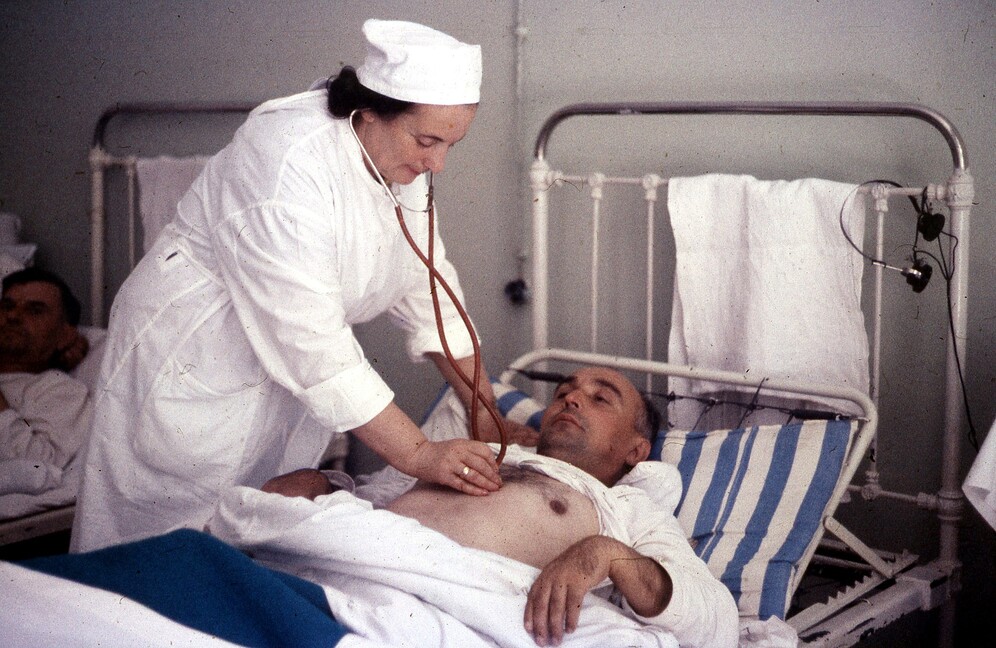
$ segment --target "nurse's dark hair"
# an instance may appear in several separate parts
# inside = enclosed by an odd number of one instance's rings
[[[346,118],[355,110],[370,110],[380,117],[386,119],[395,117],[408,110],[414,103],[392,98],[376,92],[366,87],[361,84],[353,67],[345,65],[338,75],[329,78],[327,84],[329,109],[333,116],[339,118]]]
[[[2,279],[2,292],[4,296],[11,287],[37,282],[51,284],[58,288],[60,295],[60,299],[64,316],[67,323],[74,327],[78,325],[81,317],[81,305],[68,286],[59,276],[51,272],[35,267],[31,267],[11,273]]]

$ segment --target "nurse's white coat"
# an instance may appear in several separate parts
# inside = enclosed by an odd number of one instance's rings
[[[161,533],[180,526],[199,527],[206,521],[222,488],[232,485],[260,486],[268,477],[315,464],[332,435],[367,423],[390,403],[394,395],[365,358],[350,326],[386,312],[407,334],[407,350],[414,361],[441,348],[432,312],[427,273],[402,236],[391,201],[367,171],[346,120],[333,119],[327,109],[325,91],[314,91],[265,103],[254,111],[226,148],[213,157],[178,206],[178,214],[122,287],[112,307],[108,346],[95,396],[94,422],[73,532],[73,551],[82,551]],[[456,357],[471,355],[471,342],[461,320],[443,295],[444,317],[448,344]],[[427,192],[424,176],[399,191],[402,205],[423,210]],[[425,213],[405,210],[406,224],[425,252],[429,225]],[[437,234],[435,244],[436,266],[461,298],[460,287]]]

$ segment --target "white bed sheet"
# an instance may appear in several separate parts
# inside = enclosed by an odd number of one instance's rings
[[[512,647],[535,648],[535,642],[522,626],[526,596],[539,571],[533,567],[489,552],[466,548],[411,519],[378,509],[342,491],[310,501],[303,498],[286,498],[247,488],[228,490],[210,524],[211,534],[243,550],[268,567],[288,572],[322,585],[335,618],[361,636],[400,648],[431,646],[458,648]],[[668,631],[640,623],[603,598],[590,594],[585,600],[579,628],[564,638],[564,648],[603,648],[607,646],[677,648],[677,641]]]

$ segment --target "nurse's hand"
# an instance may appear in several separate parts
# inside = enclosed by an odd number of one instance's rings
[[[412,458],[412,470],[409,474],[423,480],[444,485],[465,493],[475,495],[486,495],[499,489],[502,484],[494,454],[485,443],[464,439],[451,439],[437,442],[427,441],[421,444]]]

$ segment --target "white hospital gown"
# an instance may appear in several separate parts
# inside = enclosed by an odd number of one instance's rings
[[[0,373],[0,387],[10,407],[0,413],[0,518],[17,517],[69,502],[75,497],[76,482],[66,469],[76,456],[89,429],[91,408],[88,390],[84,383],[58,370],[48,370],[38,374],[24,373]]]
[[[401,234],[391,200],[368,172],[346,120],[331,118],[324,90],[271,101],[256,108],[225,149],[212,158],[178,206],[178,213],[121,289],[113,306],[106,353],[94,406],[94,431],[87,453],[72,549],[87,550],[161,533],[180,526],[203,526],[221,490],[232,485],[258,486],[273,475],[316,464],[332,435],[367,423],[390,403],[394,395],[373,368],[354,337],[352,326],[386,312],[407,335],[407,349],[413,361],[442,348],[435,327],[426,271]],[[456,311],[444,297],[443,312],[448,343],[456,357],[471,355],[471,341]],[[398,191],[403,206],[424,209],[427,189],[424,177]],[[427,249],[428,225],[425,213],[405,211],[405,219],[421,249]],[[456,274],[436,234],[436,266],[462,300]]]

